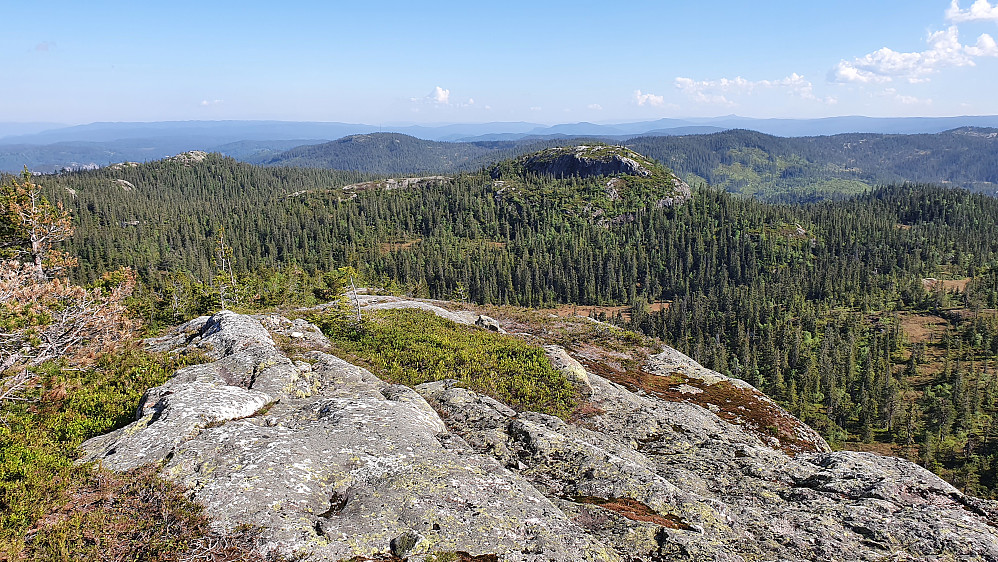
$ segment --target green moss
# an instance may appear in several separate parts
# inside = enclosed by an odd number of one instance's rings
[[[493,397],[517,409],[537,411],[565,418],[575,405],[575,389],[564,375],[552,368],[543,350],[513,337],[458,324],[421,310],[401,309],[376,312],[358,325],[337,314],[318,315],[309,319],[320,326],[338,352],[358,360],[380,377],[393,383],[411,385],[454,378],[474,391]]]

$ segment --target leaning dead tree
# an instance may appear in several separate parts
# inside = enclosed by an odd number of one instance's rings
[[[126,315],[125,299],[134,288],[135,277],[127,268],[107,275],[91,288],[76,286],[57,276],[68,266],[75,264],[75,260],[54,246],[72,235],[71,215],[59,205],[52,205],[42,194],[39,186],[30,181],[30,175],[25,173],[22,177],[0,187],[0,321],[0,402],[19,399],[18,395],[33,379],[31,368],[53,359],[62,359],[73,365],[87,365],[101,352],[110,349],[128,337],[133,327]]]
[[[15,366],[24,367],[36,366],[51,359],[62,358],[73,364],[87,364],[100,352],[123,340],[131,332],[132,324],[126,317],[125,299],[134,287],[134,277],[128,269],[106,275],[104,282],[89,290],[69,283],[63,279],[38,279],[34,274],[33,265],[15,262],[0,262],[0,318],[4,319],[0,327],[0,374]]]

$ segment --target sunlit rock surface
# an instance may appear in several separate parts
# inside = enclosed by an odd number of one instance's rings
[[[926,470],[902,460],[865,453],[831,452],[820,437],[746,383],[718,375],[671,349],[654,356],[632,379],[612,382],[555,345],[546,349],[553,364],[581,385],[591,413],[574,422],[514,409],[445,380],[409,388],[385,383],[367,371],[329,354],[324,336],[306,322],[273,316],[251,317],[225,312],[190,322],[149,345],[162,350],[197,349],[216,360],[182,369],[169,382],[146,393],[131,426],[85,443],[87,457],[117,471],[148,463],[162,463],[162,475],[185,484],[218,526],[229,530],[243,523],[259,526],[271,552],[297,553],[309,561],[393,555],[421,561],[437,551],[495,555],[500,560],[998,560],[998,512],[995,503],[968,497]],[[361,295],[355,302],[362,308],[418,307],[472,325],[478,313],[446,310],[437,303]],[[274,341],[305,342],[312,350],[293,360]]]

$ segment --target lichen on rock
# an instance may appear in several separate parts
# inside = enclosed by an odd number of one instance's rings
[[[638,373],[625,375],[578,361],[564,346],[545,349],[553,365],[584,386],[592,414],[574,421],[513,408],[447,380],[410,387],[385,383],[364,369],[328,353],[328,340],[307,322],[273,316],[253,317],[224,312],[195,320],[148,344],[167,351],[198,350],[216,360],[182,369],[163,386],[148,391],[131,426],[85,443],[86,458],[116,470],[160,462],[162,475],[184,484],[222,530],[250,524],[261,530],[265,550],[295,554],[305,560],[400,557],[428,561],[435,552],[461,552],[513,561],[570,560],[998,560],[997,504],[964,495],[929,472],[903,460],[866,453],[830,452],[823,440],[747,384],[720,375],[669,349],[651,357]],[[472,324],[479,314],[445,309],[440,303],[365,297],[364,309],[416,306]],[[295,332],[291,358],[275,344]],[[741,418],[727,412],[725,400],[740,400]],[[776,434],[758,425],[776,419]]]

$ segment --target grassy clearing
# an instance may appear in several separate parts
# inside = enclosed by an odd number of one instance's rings
[[[332,341],[334,352],[361,362],[384,380],[411,386],[432,381],[456,379],[472,390],[492,397],[517,409],[538,411],[565,418],[576,404],[576,390],[566,377],[552,368],[543,350],[514,337],[458,324],[421,310],[400,309],[375,312],[358,325],[339,314],[319,315],[311,318]]]

